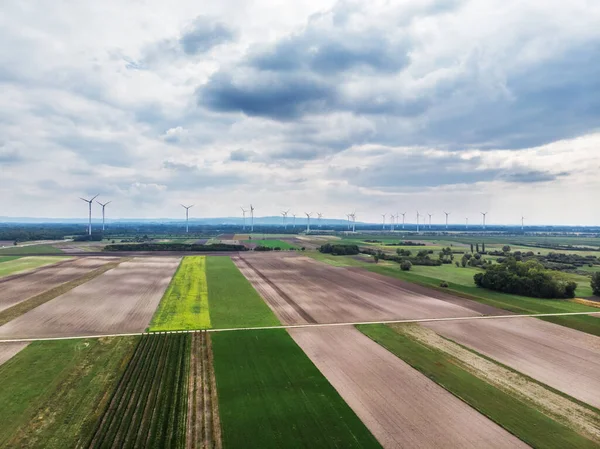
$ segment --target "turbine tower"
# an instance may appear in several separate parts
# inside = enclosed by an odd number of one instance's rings
[[[297,214],[295,213],[291,215],[293,215],[293,227],[295,230],[296,222],[296,216]]]
[[[405,212],[401,214],[403,217],[402,224],[402,228],[404,231],[405,227],[405,218],[406,212]]]
[[[318,227],[321,228],[321,222],[323,214],[321,213],[317,213],[318,219]]]
[[[307,235],[310,231],[310,218],[312,214],[312,212],[310,213],[306,213],[305,211],[305,215],[307,216]]]
[[[448,220],[450,213],[446,212],[443,213],[446,215],[446,230],[448,230]]]
[[[428,212],[429,218],[429,230],[431,230],[432,222],[432,218],[433,214],[429,213]]]
[[[391,220],[390,229],[392,233],[394,230],[394,219],[395,217],[393,213],[391,214],[390,215],[391,219],[390,222]],[[397,220],[397,215],[396,218]]]
[[[251,219],[251,233],[253,233],[254,229],[254,208],[252,204],[250,205]]]
[[[352,232],[355,232],[356,218],[356,212],[354,212],[351,214],[352,222]]]
[[[186,209],[186,233],[190,232],[189,231],[189,209],[193,207],[195,205],[186,206],[182,204],[180,204],[182,207]]]
[[[248,212],[248,210],[246,210],[242,207],[240,207],[242,211],[243,215],[243,231],[245,231],[246,227],[246,212]]]
[[[287,225],[286,221],[288,214],[290,210],[289,209],[286,211],[282,211],[282,222],[285,230],[286,228],[287,230]]]
[[[523,233],[524,231],[524,221],[525,217],[523,215],[521,218],[521,227]]]
[[[419,211],[417,211],[417,233],[419,233],[419,218],[420,216]]]
[[[466,230],[468,230],[469,224],[469,220],[467,216],[466,218]]]
[[[352,215],[353,214],[346,214],[347,218],[347,230],[350,231],[350,219]]]
[[[105,227],[105,209],[106,205],[107,205],[113,201],[109,201],[105,203],[104,204],[97,201],[96,201],[102,208],[102,230],[104,233]]]
[[[100,195],[98,194],[92,198],[88,200],[84,198],[80,197],[80,199],[88,203],[89,208],[88,221],[88,235],[91,236],[92,232],[91,214],[92,208],[92,202]]]
[[[485,232],[486,226],[486,217],[488,213],[489,212],[481,212],[481,214],[483,217],[483,229]]]
[[[381,214],[382,218],[382,230],[385,230],[385,220],[386,214]]]

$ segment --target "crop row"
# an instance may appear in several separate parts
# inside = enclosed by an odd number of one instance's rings
[[[89,446],[91,448],[185,448],[188,388],[188,377],[191,335],[187,334],[150,334],[142,337],[136,350],[100,421]]]

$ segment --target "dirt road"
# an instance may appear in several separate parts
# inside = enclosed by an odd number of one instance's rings
[[[422,323],[427,327],[446,337],[471,348],[543,383],[596,407],[600,406],[600,338],[595,336],[533,318],[515,318],[508,320],[479,320],[455,322]]]
[[[41,267],[26,273],[17,274],[5,277],[0,280],[0,311],[4,310],[29,298],[44,292],[61,284],[74,280],[95,269],[109,262],[117,260],[117,258],[109,257],[91,257],[89,258],[63,261],[53,265]]]
[[[329,323],[402,319],[471,316],[478,316],[482,314],[458,303],[454,303],[436,298],[435,292],[421,293],[404,288],[383,277],[376,277],[367,272],[362,273],[334,267],[304,257],[277,255],[261,255],[241,254],[233,260],[282,321],[286,324]]]
[[[316,328],[312,329],[294,329],[289,331],[292,336],[385,448],[515,448],[524,448],[528,446],[417,371],[354,328]]]
[[[0,327],[0,336],[4,338],[53,337],[71,336],[143,331],[147,326],[181,259],[160,257],[158,258],[142,258],[122,263],[117,267],[70,291],[32,310]]]

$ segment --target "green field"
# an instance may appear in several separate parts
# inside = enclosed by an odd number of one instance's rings
[[[262,449],[277,448],[381,448],[379,444],[360,420],[284,329],[212,333],[212,339],[222,433],[223,448],[230,449],[257,447]]]
[[[217,256],[206,256],[206,276],[208,288],[208,299],[210,314],[210,320],[213,328],[228,328],[273,326],[280,325],[279,321],[254,288],[238,269],[229,257]]]
[[[211,326],[209,310],[207,284],[205,268],[206,256],[186,256],[182,261],[162,299],[153,317],[149,327],[149,331],[206,329]]]
[[[497,388],[462,368],[460,361],[440,350],[426,346],[386,325],[359,325],[359,330],[435,382],[534,448],[546,449],[583,448],[596,448],[597,445],[564,425],[548,417],[525,401],[517,398]]]
[[[23,257],[15,256],[15,259],[8,261],[4,261],[0,260],[0,277],[25,271],[69,259],[69,257],[61,257],[51,256],[47,257],[39,256]]]
[[[244,243],[252,243],[261,246],[272,248],[278,247],[284,250],[296,249],[297,247],[287,242],[281,240],[273,239],[252,239],[250,240],[244,240]]]
[[[63,253],[61,250],[50,245],[39,244],[41,245],[35,245],[19,247],[9,247],[0,249],[0,254],[20,255],[35,254],[59,254]]]
[[[2,263],[18,259],[23,256],[0,256],[0,263]]]
[[[53,448],[59,449],[84,445],[90,437],[98,420],[136,345],[137,337],[110,338],[38,342],[32,343],[0,367],[0,442],[0,447]]]
[[[188,382],[191,334],[147,334],[142,336],[133,356],[111,397],[109,404],[97,425],[89,446],[90,448],[123,447],[185,448],[188,389]]]

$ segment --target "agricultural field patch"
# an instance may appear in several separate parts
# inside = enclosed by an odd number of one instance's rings
[[[273,448],[375,448],[382,447],[356,415],[293,340],[286,330],[271,330],[227,332],[211,334],[222,430],[223,447],[229,449],[260,447],[264,449]]]
[[[206,256],[206,276],[208,288],[208,299],[211,324],[213,328],[228,328],[273,326],[280,325],[279,321],[250,283],[239,270],[230,257]]]
[[[0,248],[0,255],[4,254],[17,255],[40,254],[59,254],[63,252],[61,250],[51,245],[42,244],[38,245],[19,246]]]
[[[60,262],[69,259],[68,257],[62,257],[50,256],[46,257],[40,256],[32,256],[28,257],[17,257],[16,259],[8,261],[3,261],[0,257],[0,277],[7,276],[12,274],[25,272],[40,267]]]
[[[13,260],[18,259],[23,256],[0,256],[0,263],[7,262]]]
[[[191,334],[146,334],[140,338],[139,343],[95,429],[88,448],[124,447],[185,448],[186,435],[188,400],[188,382]]]
[[[254,245],[267,247],[274,248],[278,247],[283,250],[297,249],[297,247],[287,242],[281,240],[275,239],[253,239],[249,240],[244,240],[244,243],[254,244]]]
[[[150,323],[150,331],[175,330],[184,330],[205,329],[211,326],[209,311],[207,282],[205,268],[206,260],[205,256],[188,256],[183,258],[164,295]]]
[[[0,367],[0,423],[0,447],[21,447],[47,449],[62,449],[68,447],[84,447],[93,433],[96,423],[109,400],[110,395],[134,350],[138,337],[133,337],[34,342],[9,360]]]
[[[385,325],[358,325],[360,331],[417,370],[518,437],[532,447],[541,449],[552,448],[561,449],[566,447],[595,448],[597,444],[579,434],[572,429],[548,417],[529,402],[494,386],[470,372],[454,357],[436,348],[424,344]]]

